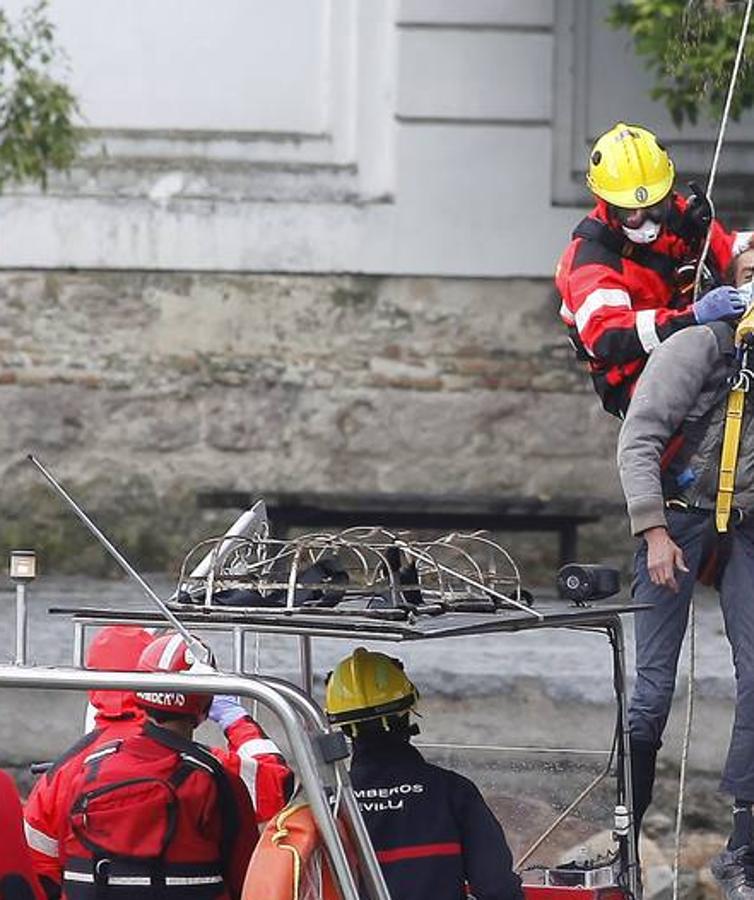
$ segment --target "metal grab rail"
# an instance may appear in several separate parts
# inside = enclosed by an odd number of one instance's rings
[[[218,673],[198,674],[129,673],[93,671],[69,668],[24,667],[0,665],[0,687],[14,687],[56,689],[160,690],[187,693],[220,693],[244,696],[258,701],[274,713],[284,728],[299,775],[345,900],[359,900],[359,892],[318,772],[318,765],[331,766],[335,780],[340,779],[347,810],[358,809],[349,781],[342,778],[343,765],[318,761],[310,736],[304,728],[294,706],[301,710],[305,705],[295,689],[287,690],[262,678]],[[379,868],[371,843],[364,839],[365,832],[356,827],[353,832],[360,857],[369,862],[369,869],[373,872]],[[391,900],[383,880],[368,878],[373,900]],[[313,729],[321,734],[328,733],[320,718],[309,708],[306,715]],[[310,702],[307,707],[317,707]]]

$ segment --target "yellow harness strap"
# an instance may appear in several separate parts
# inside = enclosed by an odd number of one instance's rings
[[[741,355],[741,365],[738,377],[730,391],[727,403],[716,500],[715,516],[716,530],[721,533],[727,532],[733,505],[736,471],[739,455],[742,424],[746,395],[752,385],[748,357],[754,343],[754,304],[746,312],[737,325],[734,341],[735,346]]]
[[[739,454],[743,415],[746,395],[746,390],[742,387],[733,387],[728,395],[719,472],[718,489],[716,498],[715,519],[717,531],[721,533],[727,532],[733,504],[736,471]]]

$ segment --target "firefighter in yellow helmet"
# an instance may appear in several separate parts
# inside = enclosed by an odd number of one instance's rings
[[[606,410],[622,417],[627,409],[635,384],[650,352],[673,333],[688,326],[738,318],[743,310],[743,302],[734,287],[723,284],[723,274],[736,256],[751,245],[752,232],[727,233],[713,216],[711,205],[700,187],[691,182],[691,195],[686,199],[673,190],[676,170],[665,146],[655,134],[640,126],[620,122],[598,138],[589,155],[586,180],[597,204],[577,226],[556,270],[556,285],[562,301],[560,314],[579,358],[587,362],[594,385]],[[711,238],[703,296],[691,303],[693,271],[708,229]]]
[[[523,900],[521,881],[513,870],[511,853],[501,826],[472,782],[453,772],[428,763],[409,740],[419,730],[411,721],[411,714],[416,712],[419,694],[398,660],[381,653],[359,648],[340,662],[329,678],[326,690],[326,709],[331,722],[339,726],[353,738],[351,777],[363,816],[393,900],[465,900],[470,892],[478,900]]]

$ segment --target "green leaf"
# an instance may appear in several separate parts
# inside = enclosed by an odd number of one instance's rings
[[[24,10],[16,23],[11,23],[0,10],[0,73],[2,80],[0,91],[0,189],[9,182],[33,181],[46,188],[50,173],[55,170],[68,171],[76,158],[82,142],[82,134],[75,124],[77,109],[76,99],[66,84],[52,75],[65,61],[65,57],[54,41],[54,29],[47,16],[47,0],[41,0]]]
[[[632,38],[635,50],[655,77],[655,85],[651,96],[664,102],[674,122],[681,128],[685,118],[694,124],[701,113],[714,122],[718,119],[723,107],[742,26],[743,4],[729,3],[721,7],[703,0],[633,0],[633,2],[612,2],[607,10],[606,21],[613,28],[627,30]],[[736,87],[732,115],[737,118],[754,104],[754,67],[751,62],[754,51],[754,35],[747,38],[744,61]]]

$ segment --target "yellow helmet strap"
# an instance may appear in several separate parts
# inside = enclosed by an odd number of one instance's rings
[[[420,733],[418,724],[410,722],[409,712],[404,714],[390,715],[364,721],[348,723],[342,726],[344,732],[352,739],[359,739],[380,738],[388,736],[394,736],[405,740]]]

